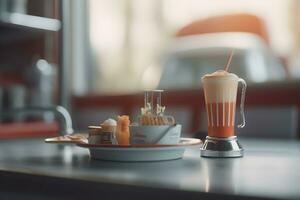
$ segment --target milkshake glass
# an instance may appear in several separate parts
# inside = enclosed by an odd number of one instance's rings
[[[240,78],[236,75],[223,70],[219,70],[211,74],[208,74],[202,77],[206,107],[207,114],[208,130],[208,136],[216,138],[227,138],[235,136],[234,129],[236,108],[236,104],[238,85],[239,81],[242,85],[241,100],[240,106],[240,110],[242,122],[238,127],[242,129],[245,125],[244,106],[246,86],[246,82]]]

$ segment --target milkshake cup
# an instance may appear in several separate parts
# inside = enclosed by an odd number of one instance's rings
[[[246,86],[246,82],[242,79],[236,75],[223,70],[219,70],[211,74],[208,74],[202,77],[207,115],[208,135],[209,137],[220,138],[226,138],[233,137],[235,134],[234,127],[235,123],[236,103],[238,87],[238,83],[242,83],[241,101],[240,106],[240,110],[242,122],[238,127],[242,129],[245,125],[244,106]]]

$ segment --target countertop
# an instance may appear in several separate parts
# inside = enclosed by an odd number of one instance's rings
[[[300,199],[300,142],[293,140],[239,139],[245,150],[244,158],[219,159],[205,158],[200,157],[200,146],[196,146],[186,150],[183,159],[159,162],[120,162],[98,161],[90,159],[88,150],[70,145],[66,146],[44,143],[43,139],[28,139],[26,140],[8,140],[0,142],[0,193],[2,197],[21,199],[40,199],[46,197],[46,199],[81,199],[97,197],[103,197],[107,199],[127,197],[133,199],[173,198],[196,199],[241,199],[245,198],[278,199]]]

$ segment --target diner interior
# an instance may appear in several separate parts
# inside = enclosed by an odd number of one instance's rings
[[[299,199],[300,167],[300,1],[296,0],[209,0],[9,0],[0,0],[0,199],[138,199],[169,198],[184,199]],[[132,124],[141,121],[140,111],[147,108],[145,92],[159,92],[162,110],[181,126],[181,138],[195,138],[200,143],[186,150],[180,159],[166,161],[126,162],[97,160],[90,149],[84,149],[72,144],[47,144],[47,138],[55,138],[77,133],[89,133],[90,126],[97,126],[109,118],[119,120],[126,115]],[[243,148],[242,158],[205,158],[201,153],[211,134],[210,124],[216,120],[209,113],[203,79],[206,75],[226,68],[227,73],[232,73],[246,82],[247,87],[244,99],[239,84],[237,91],[235,123],[235,135]],[[237,128],[236,125],[242,123],[243,117],[243,113],[246,121],[244,128]]]

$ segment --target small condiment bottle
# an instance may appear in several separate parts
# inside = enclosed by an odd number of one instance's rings
[[[100,144],[101,142],[101,140],[102,136],[101,138],[102,127],[100,126],[88,126],[88,131],[89,135],[88,140],[89,144]]]
[[[118,144],[118,142],[117,142],[115,133],[116,131],[116,126],[114,125],[101,124],[102,129],[101,138],[102,136],[101,141],[101,143],[104,144]]]

